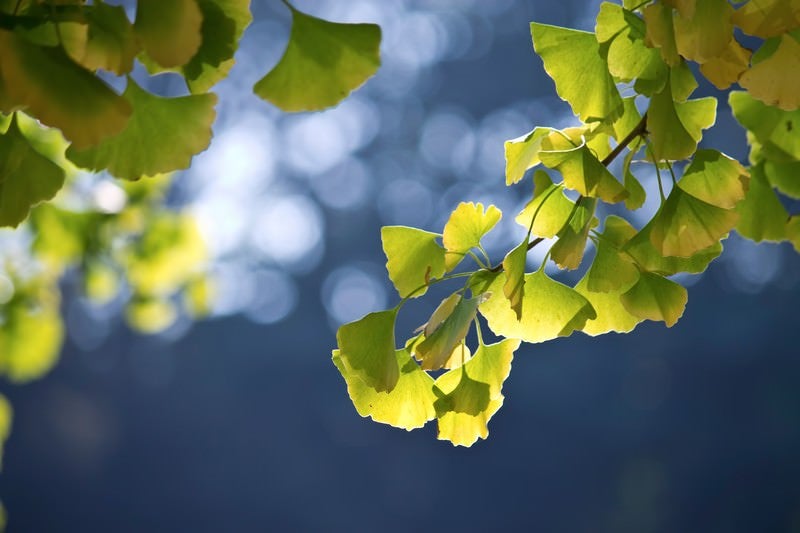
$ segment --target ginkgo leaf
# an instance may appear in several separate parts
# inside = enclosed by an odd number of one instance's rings
[[[461,368],[447,372],[435,380],[434,389],[437,399],[434,404],[438,421],[438,439],[449,441],[456,445],[469,447],[480,438],[485,439],[488,435],[488,422],[503,404],[502,386],[510,371],[513,354],[521,343],[517,340],[508,339],[499,343],[488,345],[481,344],[472,359]]]
[[[507,279],[505,274],[498,275],[485,289],[492,294],[478,309],[487,320],[490,328],[496,335],[534,343],[543,342],[561,336],[568,336],[574,331],[582,328],[586,320],[596,317],[595,312],[587,300],[573,289],[548,277],[542,270],[525,275],[525,282],[522,306],[522,317],[519,319],[502,291]]]
[[[554,80],[558,95],[570,104],[574,113],[584,122],[607,119],[614,120],[622,111],[622,100],[600,50],[600,46],[594,34],[586,32],[531,22],[531,30],[535,52],[542,58],[546,72]]]
[[[285,53],[277,65],[254,86],[254,93],[285,111],[305,111],[325,109],[337,104],[374,74],[380,65],[379,49],[381,38],[381,28],[374,24],[351,24],[335,23],[316,18],[292,8],[292,26],[290,38]]]
[[[638,279],[639,272],[628,255],[621,253],[621,248],[636,234],[636,230],[625,220],[615,216],[606,217],[604,233],[600,234],[596,244],[596,252],[592,264],[583,279],[583,283],[588,291],[595,292],[606,292],[619,291],[629,287]]]
[[[678,64],[671,67],[669,73],[669,83],[672,97],[675,102],[685,102],[698,86],[698,82],[688,65],[686,61],[681,60]]]
[[[797,252],[800,253],[800,215],[796,215],[791,217],[787,223],[786,228],[786,237],[792,244]]]
[[[764,172],[770,184],[782,193],[795,199],[800,199],[800,161],[780,163],[767,160],[764,163]]]
[[[800,0],[749,0],[736,10],[732,17],[733,22],[747,34],[763,38],[775,37],[794,29],[800,27]]]
[[[520,181],[523,177],[526,171],[540,163],[538,155],[541,148],[541,141],[553,131],[548,128],[536,128],[529,133],[514,139],[509,140],[504,142],[505,158],[505,167],[506,185],[511,185]]]
[[[645,42],[650,46],[659,49],[663,59],[670,66],[675,66],[682,60],[678,52],[676,43],[672,9],[668,6],[659,2],[655,2],[647,6],[642,12],[646,27]]]
[[[686,19],[690,19],[694,14],[696,8],[697,0],[663,0],[663,3],[677,10],[680,16]]]
[[[80,150],[73,145],[67,151],[67,157],[78,166],[98,171],[105,168],[116,177],[133,180],[189,167],[193,156],[207,148],[212,136],[211,126],[214,120],[217,97],[213,93],[166,98],[151,94],[141,88],[129,77],[124,96],[130,103],[134,111],[124,130],[118,134],[104,140],[96,146]]]
[[[546,150],[540,151],[539,156],[543,164],[550,168],[556,169],[563,175],[565,187],[576,191],[585,196],[601,199],[608,203],[616,203],[627,197],[628,193],[623,186],[596,157],[585,143],[575,147],[567,140],[557,135],[551,136],[543,146]]]
[[[4,322],[0,332],[0,373],[15,383],[24,383],[40,377],[52,368],[58,359],[63,339],[64,329],[57,304],[53,301],[53,305],[44,305],[35,309],[17,305],[4,310]]]
[[[697,3],[690,17],[679,15],[673,18],[673,22],[677,52],[683,57],[701,63],[705,62],[721,55],[728,46],[733,37],[733,24],[731,20],[733,9],[727,0],[703,0]]]
[[[445,360],[441,368],[448,370],[455,369],[460,367],[471,359],[472,354],[468,346],[463,342],[456,346],[447,360]]]
[[[646,192],[639,181],[632,172],[630,168],[636,153],[634,150],[630,150],[623,160],[623,185],[628,193],[628,197],[625,198],[625,207],[629,210],[636,210],[642,207],[646,199]]]
[[[509,252],[505,257],[503,261],[503,267],[506,277],[506,281],[503,287],[503,293],[509,301],[512,310],[516,313],[517,319],[521,318],[524,293],[526,259],[528,250],[528,240],[526,239]]]
[[[559,232],[557,241],[550,250],[551,259],[563,269],[574,269],[578,268],[583,258],[589,231],[597,224],[597,220],[594,216],[597,200],[583,197],[575,206],[573,213],[567,225]]]
[[[623,99],[623,114],[612,124],[613,136],[618,142],[626,137],[639,126],[641,119],[641,115],[636,106],[635,97],[627,97]],[[597,154],[600,159],[606,155],[601,156]]]
[[[731,92],[729,96],[729,103],[735,117],[739,123],[754,134],[760,143],[766,146],[774,146],[787,154],[791,159],[800,160],[800,137],[797,133],[797,128],[800,123],[800,110],[790,111],[785,111],[761,102],[746,92]]]
[[[333,350],[333,361],[346,381],[349,395],[358,413],[363,417],[370,417],[373,421],[409,430],[420,428],[437,415],[433,406],[436,399],[433,390],[434,380],[414,362],[406,348],[394,352],[399,370],[399,377],[392,391],[379,391],[368,385],[356,375],[351,374],[341,358],[341,351]]]
[[[200,30],[202,41],[199,48],[187,63],[175,68],[165,68],[152,61],[144,61],[149,72],[154,73],[169,71],[176,71],[183,75],[190,91],[194,94],[204,93],[225,77],[235,63],[234,54],[244,31],[252,21],[250,6],[250,0],[196,0],[202,15],[202,24]]]
[[[748,174],[745,168],[737,161],[716,150],[703,149],[696,152],[690,164],[685,170],[682,178],[678,183],[678,187],[692,196],[712,205],[726,209],[732,208],[743,199],[747,190],[748,180]]]
[[[458,301],[449,314],[424,340],[414,346],[415,355],[421,362],[422,368],[426,370],[436,370],[441,368],[450,358],[455,348],[462,343],[468,332],[476,315],[478,304],[483,300],[479,297],[468,298],[459,297]]]
[[[655,222],[655,217],[641,230],[623,246],[623,251],[635,260],[641,269],[666,275],[672,275],[679,272],[698,273],[705,271],[709,264],[721,254],[723,249],[722,245],[719,241],[687,258],[665,256],[658,251],[652,243],[650,235]]]
[[[155,334],[165,330],[174,324],[178,317],[178,311],[176,307],[170,300],[166,300],[155,298],[134,298],[127,305],[125,309],[125,318],[128,326],[139,333],[150,334]]]
[[[785,34],[780,37],[780,43],[771,55],[754,65],[740,77],[739,84],[744,88],[754,97],[766,103],[787,111],[797,110],[800,105],[800,93],[796,90],[800,83],[800,43],[789,35]]]
[[[736,229],[739,234],[754,241],[759,242],[764,240],[773,241],[780,241],[786,238],[786,225],[789,215],[782,203],[768,182],[764,173],[762,165],[751,166],[750,173],[751,177],[747,193],[743,201],[735,208],[740,216]]]
[[[547,238],[554,237],[566,224],[572,212],[574,203],[565,196],[560,185],[555,185],[546,172],[539,170],[534,173],[534,191],[532,200],[526,205],[521,213],[514,220],[526,229],[531,228],[531,234]]]
[[[203,20],[203,15],[196,0],[174,0],[167,2],[160,0],[138,0],[134,28],[139,41],[150,58],[162,67],[168,68],[179,67],[186,64],[195,54],[201,46],[202,40],[201,28]]]
[[[586,275],[575,287],[576,291],[588,300],[596,312],[596,318],[588,320],[581,331],[591,336],[596,336],[610,332],[628,333],[633,330],[642,319],[629,313],[621,301],[621,295],[633,285],[624,285],[614,291],[606,292],[593,292],[588,289]]]
[[[425,293],[430,280],[441,278],[445,271],[445,250],[436,241],[439,235],[414,228],[402,226],[386,226],[381,229],[381,236],[384,252],[387,258],[386,265],[390,279],[401,297],[419,297]]]
[[[716,119],[716,99],[712,97],[701,98],[684,102],[674,102],[670,84],[666,84],[663,90],[652,97],[647,115],[647,129],[650,134],[654,153],[656,160],[680,160],[690,157],[695,151],[698,143],[702,137],[702,130],[712,126]]]
[[[480,245],[481,238],[490,231],[498,223],[502,216],[501,211],[493,205],[489,205],[485,210],[482,203],[461,202],[451,214],[444,228],[442,240],[447,253],[445,257],[446,270],[450,271],[457,266],[467,252]]]
[[[113,6],[102,3],[95,3],[92,8],[86,11],[86,18],[88,24],[86,42],[82,48],[70,54],[77,62],[90,70],[104,69],[120,75],[130,72],[133,68],[133,62],[140,49],[139,43],[124,8],[120,6]],[[68,47],[66,51],[71,52]]]
[[[390,392],[396,387],[400,373],[396,356],[394,328],[397,313],[396,309],[371,313],[358,320],[341,326],[336,334],[342,373],[360,379],[364,384],[377,392]]]
[[[48,126],[59,128],[67,139],[77,148],[86,148],[120,132],[126,125],[132,110],[127,100],[116,93],[101,80],[77,64],[59,47],[45,47],[33,45],[11,32],[0,29],[0,78],[15,81],[4,85],[4,107],[22,108]]]
[[[700,66],[700,70],[705,77],[720,90],[727,89],[731,84],[736,83],[749,66],[752,53],[751,51],[743,47],[733,38],[729,43],[727,48],[718,56],[707,61]]]
[[[621,301],[628,312],[639,318],[656,321],[664,321],[667,327],[674,325],[683,314],[688,300],[688,293],[684,287],[655,273],[647,272],[641,272],[639,279],[629,290],[622,294]]]
[[[679,187],[675,187],[654,217],[650,229],[650,240],[660,254],[664,256],[690,257],[700,251],[711,246],[727,235],[737,223],[739,216],[735,210],[719,208],[689,194]]]
[[[0,467],[2,467],[3,447],[10,434],[13,416],[13,411],[11,405],[3,395],[0,395]],[[0,508],[0,527],[5,527],[4,523],[3,510]]]
[[[42,201],[52,199],[63,185],[65,177],[64,171],[57,165],[34,149],[19,129],[15,115],[6,133],[0,136],[0,208],[0,226],[16,226],[26,218],[32,206]]]
[[[605,2],[601,4],[596,23],[596,38],[601,44],[608,43],[607,57],[609,73],[623,81],[641,80],[637,87],[643,89],[642,94],[649,95],[659,90],[667,80],[667,67],[657,50],[646,45],[644,40],[646,28],[643,20],[633,12],[615,4]]]
[[[429,320],[423,325],[415,331],[421,331],[425,337],[429,336],[451,315],[462,298],[462,295],[456,292],[443,299],[431,315]]]

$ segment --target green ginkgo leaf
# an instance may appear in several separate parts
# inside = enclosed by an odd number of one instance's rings
[[[734,39],[732,39],[725,50],[718,56],[705,62],[700,66],[700,70],[705,77],[720,90],[726,89],[732,84],[737,82],[743,73],[748,69],[752,52],[748,49],[743,47]]]
[[[371,313],[358,320],[342,325],[336,334],[339,351],[338,355],[343,375],[352,376],[361,380],[364,384],[377,392],[391,392],[397,384],[400,373],[396,354],[394,328],[397,313],[396,309]]]
[[[787,111],[797,110],[800,105],[800,93],[796,90],[800,83],[800,42],[788,34],[780,36],[780,43],[768,57],[763,59],[756,64],[754,55],[752,67],[739,78],[739,84],[748,91],[750,95],[768,104]]]
[[[446,270],[449,271],[456,267],[463,258],[465,254],[473,248],[478,247],[483,236],[493,229],[502,217],[501,211],[493,205],[489,205],[485,210],[481,203],[461,202],[451,214],[444,227],[442,239],[446,251],[445,262]]]
[[[625,207],[629,210],[633,211],[642,207],[646,199],[646,191],[631,170],[631,165],[636,154],[636,150],[630,150],[623,160],[623,184],[629,195],[625,198]]]
[[[768,160],[764,162],[764,172],[770,184],[784,194],[795,199],[800,199],[800,161],[784,162],[775,162]]]
[[[731,92],[729,96],[729,103],[735,117],[740,124],[755,135],[758,141],[763,145],[777,148],[788,156],[789,160],[800,160],[800,136],[797,132],[797,128],[800,123],[800,110],[786,111],[767,105],[745,92]]]
[[[523,314],[519,319],[502,291],[507,279],[504,274],[498,275],[485,289],[492,294],[478,309],[487,320],[490,328],[496,335],[534,343],[543,342],[561,336],[568,336],[575,330],[581,329],[587,320],[597,317],[590,303],[573,289],[550,278],[541,270],[525,275],[524,295],[522,304]]]
[[[724,209],[708,203],[689,194],[679,187],[675,187],[654,217],[650,229],[650,241],[661,255],[687,258],[723,239],[735,226],[740,216],[733,209]]]
[[[34,149],[19,129],[15,114],[6,133],[0,135],[0,197],[0,226],[16,226],[26,218],[31,207],[40,202],[53,198],[63,185],[65,177],[64,171],[57,165]]]
[[[576,191],[585,196],[601,199],[608,203],[615,203],[625,199],[628,193],[625,189],[599,160],[585,143],[575,147],[569,140],[557,135],[549,137],[548,142],[544,143],[545,150],[540,151],[539,156],[545,166],[558,170],[563,175],[565,187]]]
[[[551,259],[563,269],[574,269],[578,268],[583,258],[589,231],[597,224],[597,220],[594,216],[597,200],[583,197],[574,207],[573,213],[567,225],[559,232],[557,241],[550,250]]]
[[[531,23],[531,32],[535,51],[542,58],[546,72],[554,80],[558,95],[570,104],[574,113],[585,123],[598,120],[615,120],[622,111],[623,103],[594,34],[576,30],[536,23]]]
[[[621,248],[636,234],[636,230],[625,220],[615,216],[606,217],[604,232],[599,235],[596,244],[596,253],[591,266],[582,281],[588,291],[595,292],[604,292],[621,291],[623,287],[628,288],[638,279],[639,272],[629,256],[621,252]]]
[[[611,74],[623,81],[639,80],[636,88],[643,89],[641,94],[649,95],[659,90],[668,79],[668,69],[657,49],[646,46],[645,41],[646,28],[643,20],[633,12],[611,2],[602,2],[597,18],[596,29],[597,40],[602,44],[607,43],[607,54],[608,68]]]
[[[692,196],[712,205],[726,209],[732,208],[743,199],[747,190],[748,180],[748,174],[745,168],[737,161],[716,150],[703,149],[696,152],[690,164],[685,170],[682,178],[678,183],[678,187]]]
[[[641,272],[639,279],[629,290],[622,294],[621,300],[626,310],[633,315],[642,319],[665,322],[666,326],[670,327],[676,323],[683,314],[688,300],[688,293],[684,287],[655,273],[647,272]]]
[[[414,228],[402,226],[386,226],[381,229],[381,236],[384,252],[387,258],[386,265],[389,277],[401,297],[419,297],[425,293],[430,280],[441,278],[445,271],[445,250],[436,241],[439,235]]]
[[[349,395],[358,413],[363,417],[370,417],[373,421],[409,430],[420,428],[436,416],[434,405],[436,398],[433,391],[434,380],[414,362],[407,349],[395,350],[396,363],[400,371],[395,387],[390,391],[379,391],[369,386],[359,377],[348,372],[348,367],[342,362],[340,350],[333,350],[333,361],[346,381]]]
[[[461,368],[447,372],[438,378],[434,385],[434,392],[438,397],[434,404],[438,421],[438,439],[450,441],[453,445],[470,446],[480,438],[485,439],[488,435],[488,422],[503,404],[502,386],[510,371],[513,354],[521,343],[517,340],[508,339],[499,343],[488,345],[481,344],[472,359]]]
[[[157,96],[144,91],[130,77],[124,96],[130,103],[134,111],[125,129],[118,134],[104,140],[96,146],[80,150],[73,145],[67,151],[67,158],[80,167],[98,171],[103,169],[120,178],[135,180],[145,176],[152,176],[189,167],[193,156],[207,148],[212,136],[211,127],[215,117],[216,95],[212,93],[168,98]]]
[[[528,240],[526,239],[509,252],[505,257],[503,261],[503,267],[506,277],[506,281],[503,287],[503,292],[508,300],[513,311],[516,313],[517,319],[521,319],[524,293],[526,260],[528,249]]]
[[[506,185],[511,185],[520,181],[527,170],[539,164],[540,160],[538,156],[541,146],[542,140],[548,136],[552,131],[548,128],[536,128],[529,133],[514,139],[509,140],[504,142],[505,158],[505,167]]]
[[[780,241],[786,239],[786,223],[789,218],[788,212],[767,180],[762,165],[751,166],[750,173],[751,177],[748,190],[744,200],[738,205],[736,210],[740,216],[736,229],[738,233],[747,238],[757,242],[765,240],[770,241]]]
[[[712,97],[703,98],[681,102],[673,101],[671,85],[667,83],[662,91],[654,95],[651,100],[647,116],[647,129],[650,133],[655,159],[660,160],[679,160],[689,158],[695,151],[698,143],[702,137],[702,130],[712,126],[716,119],[716,99]]]
[[[477,313],[478,304],[483,300],[479,297],[467,298],[459,296],[458,300],[447,317],[442,320],[439,325],[420,342],[414,346],[415,355],[421,362],[422,368],[426,370],[436,370],[442,368],[451,357],[456,347],[462,344]]]
[[[36,46],[12,32],[0,30],[0,79],[15,81],[3,84],[4,94],[1,98],[5,111],[20,109],[40,120],[43,124],[60,129],[68,140],[77,148],[84,148],[95,145],[107,137],[117,134],[126,126],[132,111],[129,103],[93,74],[76,63],[59,47]]]
[[[555,185],[545,171],[537,170],[534,174],[534,191],[532,200],[526,205],[521,213],[514,220],[526,229],[531,228],[531,234],[547,238],[554,237],[564,226],[572,214],[574,203],[564,195],[561,185]]]
[[[659,2],[654,2],[646,7],[642,12],[646,27],[646,32],[645,41],[647,45],[659,49],[663,59],[670,66],[674,66],[681,62],[681,58],[678,52],[676,43],[672,9],[668,6]]]
[[[631,314],[621,302],[621,295],[633,285],[623,285],[614,291],[604,292],[594,292],[588,289],[587,275],[574,287],[576,291],[588,300],[596,312],[596,318],[587,321],[581,331],[591,336],[596,336],[610,332],[627,333],[633,330],[642,319]]]
[[[736,10],[732,17],[733,22],[747,34],[763,38],[775,37],[794,29],[800,27],[800,0],[749,0]]]
[[[719,56],[725,51],[733,37],[733,25],[731,21],[733,10],[728,0],[703,0],[695,4],[691,17],[679,16],[674,17],[673,21],[677,51],[683,57],[697,62],[702,63]]]
[[[189,62],[199,49],[203,38],[201,31],[203,15],[196,0],[172,0],[166,3],[162,0],[137,0],[136,18],[134,28],[139,41],[149,57],[162,67],[169,68],[179,67]]]
[[[666,275],[672,275],[680,272],[693,273],[700,273],[706,270],[709,264],[721,254],[723,249],[722,244],[718,241],[709,247],[701,250],[688,258],[664,256],[656,249],[651,240],[651,232],[655,220],[653,219],[641,230],[624,245],[623,250],[639,265],[641,269]]]
[[[254,86],[254,93],[285,111],[307,111],[324,109],[335,105],[360,86],[375,73],[380,65],[380,54],[381,28],[374,24],[347,24],[331,22],[316,18],[292,8],[292,26],[290,38],[285,53],[277,65]]]
[[[113,6],[102,3],[95,3],[91,9],[86,10],[86,17],[88,25],[87,38],[84,46],[75,54],[70,53],[76,61],[90,70],[104,69],[120,75],[130,72],[133,68],[133,62],[140,49],[140,45],[134,33],[133,27],[129,20],[123,7],[119,6]]]

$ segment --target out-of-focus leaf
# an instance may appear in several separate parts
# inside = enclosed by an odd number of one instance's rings
[[[552,260],[563,269],[574,269],[578,268],[583,258],[589,231],[597,224],[597,220],[594,216],[597,200],[590,198],[583,198],[581,202],[575,206],[574,212],[569,221],[559,233],[557,242],[552,247],[550,251]]]
[[[29,308],[23,305],[15,305],[5,310],[4,322],[0,332],[0,373],[8,377],[11,381],[22,383],[41,377],[53,367],[59,356],[63,338],[63,324],[59,313],[57,299],[51,295],[52,302],[41,305],[36,308]]]
[[[427,335],[423,341],[415,345],[414,350],[417,357],[421,362],[422,368],[428,370],[436,370],[442,368],[450,358],[457,346],[463,342],[476,315],[478,305],[481,301],[481,297],[465,298],[459,296],[456,304],[446,318]]]
[[[797,89],[800,85],[800,43],[789,34],[780,36],[780,44],[768,57],[755,64],[755,57],[753,58],[754,64],[740,77],[739,84],[744,88],[754,97],[766,103],[787,111],[797,110],[800,105],[800,93]]]
[[[700,70],[704,76],[720,90],[726,89],[732,84],[737,82],[741,76],[748,68],[750,63],[751,51],[743,47],[733,38],[726,49],[718,56],[705,62],[700,66]]]
[[[201,31],[203,16],[197,0],[171,0],[167,2],[160,0],[138,0],[134,28],[139,41],[148,55],[159,65],[166,68],[179,67],[189,62],[199,49],[203,38]]]

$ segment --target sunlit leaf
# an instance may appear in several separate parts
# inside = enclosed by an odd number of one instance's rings
[[[496,344],[480,345],[473,358],[461,368],[447,372],[438,378],[434,385],[434,391],[438,398],[434,404],[438,421],[438,439],[451,441],[454,445],[470,446],[480,438],[485,439],[488,435],[487,423],[503,404],[502,386],[510,371],[513,354],[520,344],[518,340],[508,339]]]
[[[607,119],[614,120],[622,111],[622,100],[600,50],[600,46],[594,34],[586,32],[531,22],[531,30],[535,52],[542,58],[546,72],[554,80],[558,95],[570,104],[574,112],[584,122]]]
[[[203,21],[203,16],[196,0],[172,0],[168,2],[161,0],[137,0],[136,19],[134,26],[137,37],[150,58],[163,67],[170,68],[185,65],[197,52],[202,42],[201,26]]]
[[[0,226],[16,226],[26,218],[32,206],[42,201],[51,199],[62,186],[65,178],[64,171],[57,165],[34,149],[19,129],[15,116],[6,132],[0,136],[0,198]]]
[[[502,216],[501,211],[493,205],[489,205],[485,210],[482,203],[461,202],[451,214],[444,228],[442,240],[447,253],[445,257],[445,266],[448,271],[453,269],[463,258],[466,253],[472,249],[479,246],[481,238],[486,234],[498,223]]]
[[[130,72],[133,67],[133,61],[139,51],[139,43],[134,33],[133,27],[130,22],[123,7],[119,6],[113,6],[102,3],[95,3],[90,10],[86,10],[88,29],[85,45],[75,54],[71,54],[76,61],[90,70],[103,69],[113,72],[119,75]]]
[[[402,226],[386,226],[381,229],[381,237],[387,261],[386,267],[390,278],[401,297],[417,297],[424,294],[431,279],[441,278],[445,271],[445,250],[436,241],[439,235],[414,228]]]
[[[648,45],[659,49],[663,59],[670,66],[676,66],[681,60],[677,47],[673,22],[673,16],[672,9],[668,6],[658,1],[647,6],[642,12],[646,27],[646,35],[645,40]]]
[[[800,160],[800,136],[797,129],[800,125],[800,110],[786,111],[767,105],[745,92],[731,92],[729,96],[729,103],[735,117],[739,123],[754,134],[760,143],[770,146],[774,145],[795,160]]]
[[[628,255],[621,252],[621,248],[636,234],[636,230],[625,220],[615,216],[610,216],[606,218],[604,231],[597,240],[595,256],[591,266],[585,276],[583,282],[587,290],[593,292],[605,292],[620,291],[631,286],[638,278],[639,272]]]
[[[796,110],[800,105],[800,92],[796,91],[800,84],[800,43],[788,34],[780,37],[780,44],[769,57],[755,64],[740,77],[739,84],[744,88],[754,97],[766,103],[787,111]]]
[[[557,241],[550,250],[551,259],[563,269],[577,269],[581,262],[585,251],[589,231],[597,224],[597,220],[594,216],[597,200],[589,198],[582,198],[580,202],[575,205],[574,211],[567,225],[559,232]]]
[[[784,194],[796,199],[800,199],[800,161],[784,163],[773,162],[768,160],[764,164],[764,172],[770,184]]]
[[[657,274],[649,272],[642,272],[637,283],[622,295],[621,300],[628,312],[640,318],[656,321],[664,321],[667,327],[674,325],[683,314],[688,298],[688,293],[684,287]]]
[[[554,185],[545,171],[535,171],[534,176],[534,191],[532,199],[514,220],[526,229],[530,228],[533,220],[531,234],[548,238],[553,237],[564,227],[572,212],[574,203],[565,196],[560,185]]]
[[[676,65],[670,68],[669,77],[669,83],[672,97],[675,102],[685,102],[698,86],[698,83],[687,62],[682,60]]]
[[[588,301],[573,289],[553,280],[542,270],[525,275],[524,295],[522,305],[522,317],[519,319],[502,291],[507,278],[504,274],[498,275],[486,288],[492,294],[479,308],[482,315],[487,319],[490,329],[497,335],[533,343],[542,342],[561,336],[568,336],[574,331],[582,328],[586,320],[595,318],[595,313]]]
[[[731,19],[733,9],[727,0],[702,0],[697,3],[690,17],[679,15],[673,18],[677,51],[683,57],[701,63],[705,62],[721,55],[728,46],[733,37],[733,26]]]
[[[15,107],[21,108],[47,125],[61,129],[64,135],[77,148],[85,148],[96,144],[109,136],[117,134],[125,127],[131,112],[131,107],[127,100],[110,89],[105,83],[77,64],[59,47],[42,47],[33,45],[11,32],[0,30],[0,78],[15,81],[4,85],[5,99]]]
[[[712,126],[716,119],[716,98],[709,97],[681,102],[673,101],[670,84],[666,84],[663,90],[652,97],[648,111],[647,128],[650,133],[654,153],[656,160],[680,160],[690,157],[696,149],[698,143],[702,137],[702,130]]]
[[[462,343],[468,332],[476,315],[478,305],[481,301],[481,297],[471,298],[459,297],[458,301],[446,318],[421,342],[415,345],[414,349],[416,356],[421,362],[422,368],[428,370],[436,370],[442,368],[449,359],[456,347]]]
[[[745,168],[737,161],[716,150],[703,149],[696,152],[690,164],[685,170],[682,178],[678,183],[678,187],[692,196],[717,207],[728,209],[732,208],[743,199],[747,190],[748,180],[748,174]]]
[[[705,271],[709,264],[722,253],[723,247],[719,241],[687,258],[679,257],[666,257],[656,249],[651,240],[651,232],[655,222],[655,217],[623,247],[623,251],[632,257],[643,270],[659,273],[663,275],[671,275],[679,272],[698,273]]]
[[[350,373],[341,358],[341,351],[333,350],[333,361],[346,381],[349,395],[361,417],[369,417],[378,422],[409,430],[423,427],[427,421],[431,420],[437,416],[433,406],[436,399],[433,390],[434,380],[414,362],[406,348],[394,352],[399,370],[399,376],[395,385],[390,391],[379,391],[368,385],[356,375]]]
[[[63,339],[64,329],[56,301],[51,305],[42,305],[34,309],[21,305],[17,305],[5,310],[3,326],[0,330],[0,373],[12,381],[22,383],[41,377],[51,369],[58,359]]]
[[[704,76],[720,90],[726,89],[732,84],[737,82],[741,76],[748,68],[750,63],[751,51],[743,47],[733,38],[729,43],[727,48],[718,56],[707,61],[700,66],[700,70]]]
[[[81,150],[71,146],[67,151],[67,157],[78,166],[98,171],[104,168],[119,178],[136,179],[189,167],[193,156],[207,148],[210,143],[217,99],[213,93],[166,98],[150,94],[139,87],[133,80],[129,79],[124,96],[130,103],[134,111],[125,129],[118,134],[102,141],[96,146]]]
[[[624,285],[615,291],[605,292],[591,292],[587,286],[587,277],[585,276],[575,287],[576,291],[587,299],[596,311],[596,318],[588,320],[581,331],[589,335],[594,336],[612,332],[626,333],[632,331],[642,319],[629,313],[621,301],[621,294],[629,289],[631,285]]]
[[[749,0],[736,10],[732,17],[733,22],[748,34],[763,38],[775,37],[794,29],[800,27],[800,0]]]
[[[786,223],[790,216],[767,180],[761,164],[750,168],[751,177],[748,190],[744,200],[736,206],[740,217],[736,229],[739,234],[757,242],[764,240],[773,241],[779,241],[786,238]]]
[[[662,0],[664,4],[669,6],[677,10],[681,17],[689,19],[694,15],[697,3],[697,0]],[[701,2],[704,0],[700,0]]]
[[[171,301],[155,298],[145,298],[143,299],[134,299],[126,306],[125,313],[125,317],[129,326],[140,333],[151,334],[162,332],[174,324],[178,317],[178,313],[175,306]]]
[[[642,207],[646,199],[646,192],[639,181],[632,172],[630,168],[636,151],[630,150],[623,160],[623,166],[622,170],[624,178],[623,184],[629,196],[625,200],[625,207],[629,210],[636,210]]]
[[[506,185],[511,185],[520,181],[523,177],[526,171],[540,163],[538,155],[541,148],[541,141],[553,131],[548,128],[536,128],[527,134],[514,139],[509,140],[504,142],[505,158],[505,165]]]
[[[257,95],[286,111],[299,111],[318,110],[334,106],[374,74],[380,65],[379,49],[381,38],[381,28],[374,24],[347,24],[330,22],[307,15],[292,8],[292,28],[289,42],[282,58],[272,71],[256,83],[254,90]]]
[[[340,369],[343,375],[359,379],[368,387],[378,392],[390,392],[395,388],[400,375],[395,346],[394,326],[397,312],[393,309],[385,311],[371,313],[358,320],[344,325],[339,328],[336,336],[339,349]]]
[[[506,281],[503,287],[503,293],[509,301],[512,310],[516,313],[517,319],[521,319],[522,309],[522,303],[524,295],[525,273],[528,244],[527,238],[508,253],[503,260],[503,267],[506,277]]]

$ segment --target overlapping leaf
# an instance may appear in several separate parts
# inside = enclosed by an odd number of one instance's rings
[[[478,304],[483,300],[479,297],[469,298],[458,296],[451,310],[451,301],[445,300],[447,313],[443,319],[437,317],[435,321],[428,321],[433,330],[429,332],[426,326],[426,338],[413,346],[416,357],[421,361],[422,368],[428,370],[436,370],[442,368],[450,359],[456,347],[462,344],[477,313]],[[431,322],[440,322],[434,326]]]
[[[621,301],[625,308],[629,313],[642,319],[665,322],[666,326],[670,327],[676,323],[683,314],[688,298],[688,294],[685,288],[678,284],[657,274],[649,272],[641,272],[639,279],[629,290],[622,294]]]
[[[541,147],[542,140],[548,136],[552,130],[545,128],[536,128],[527,134],[511,140],[504,142],[505,156],[505,167],[506,185],[511,185],[520,181],[523,177],[526,171],[540,163],[539,154]]]
[[[493,205],[489,205],[485,210],[481,203],[461,202],[451,214],[444,228],[442,239],[446,251],[445,262],[446,270],[452,270],[463,259],[464,255],[472,249],[478,247],[483,236],[493,229],[502,217],[501,211]]]
[[[800,110],[786,111],[763,103],[746,92],[731,92],[729,96],[729,103],[736,119],[741,125],[754,134],[761,145],[772,154],[776,154],[776,148],[779,155],[789,161],[794,160],[800,160],[800,136],[797,132],[797,127],[800,123]]]
[[[526,229],[531,228],[531,234],[547,238],[554,237],[564,226],[572,214],[574,203],[565,196],[560,185],[555,185],[545,171],[536,171],[534,175],[534,191],[532,200],[526,205],[521,213],[514,220]]]
[[[196,0],[174,0],[167,2],[160,0],[137,0],[136,19],[134,26],[137,37],[149,57],[162,67],[169,68],[179,67],[189,62],[201,46],[202,40],[201,28],[203,21],[203,15]]]
[[[552,260],[563,269],[576,269],[580,264],[584,255],[589,231],[597,224],[597,220],[594,216],[597,200],[592,198],[582,198],[580,202],[576,204],[568,223],[558,234],[558,240],[551,248],[550,253]]]
[[[800,43],[795,38],[788,34],[783,34],[778,45],[767,57],[761,57],[757,64],[755,55],[753,59],[753,66],[740,77],[739,83],[744,88],[754,97],[766,103],[787,111],[797,110],[800,105],[800,93],[796,90],[800,83]]]
[[[292,8],[292,28],[289,42],[283,56],[274,69],[256,83],[254,90],[257,95],[286,111],[302,111],[323,109],[335,105],[374,74],[380,64],[379,48],[381,39],[381,29],[375,24],[346,24],[330,22],[310,16]]]
[[[440,278],[445,273],[445,250],[436,241],[439,235],[414,228],[402,226],[386,226],[381,229],[381,237],[384,251],[387,258],[386,266],[390,278],[401,297],[412,296],[417,297],[423,295],[427,290],[427,286],[432,279]]]
[[[764,240],[773,241],[780,241],[786,239],[786,225],[789,215],[785,208],[767,180],[762,165],[751,166],[751,177],[748,190],[744,200],[738,205],[737,210],[740,218],[736,227],[737,232],[750,239],[759,242]]]
[[[800,0],[749,0],[738,8],[732,17],[733,22],[748,34],[763,38],[775,37],[794,29],[800,27]]]
[[[399,381],[400,369],[396,354],[394,328],[397,312],[393,309],[385,311],[371,313],[356,321],[344,325],[339,328],[336,336],[339,349],[336,355],[339,359],[339,367],[345,377],[351,376],[362,381],[366,386],[377,392],[391,392]]]
[[[628,255],[621,252],[623,247],[637,232],[625,219],[614,216],[606,217],[604,233],[600,234],[596,244],[596,253],[591,266],[584,277],[584,283],[588,291],[595,292],[604,292],[621,291],[630,287],[638,278],[638,270]]]
[[[503,293],[508,300],[512,310],[516,313],[517,319],[521,319],[525,280],[525,271],[528,248],[528,241],[526,239],[508,253],[503,260],[503,267],[506,277],[506,281],[503,287]]]

